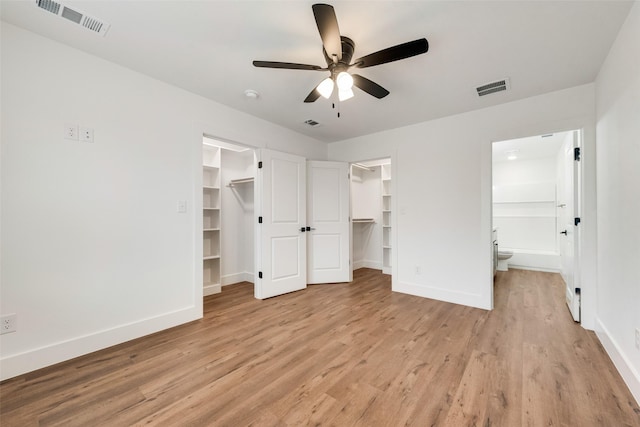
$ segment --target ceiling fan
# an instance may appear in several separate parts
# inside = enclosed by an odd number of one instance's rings
[[[321,71],[330,71],[330,76],[325,79],[310,92],[303,102],[307,103],[314,102],[321,96],[328,99],[333,92],[335,86],[337,86],[339,100],[343,101],[352,97],[354,85],[369,94],[379,99],[384,98],[390,92],[376,83],[360,75],[347,72],[352,68],[364,68],[387,63],[426,53],[428,49],[428,43],[426,38],[415,40],[384,49],[357,59],[351,64],[351,60],[355,49],[355,44],[350,38],[340,35],[338,24],[333,6],[326,4],[314,4],[312,8],[323,45],[323,53],[328,66],[325,68],[315,65],[270,61],[253,61],[254,67],[304,70]]]

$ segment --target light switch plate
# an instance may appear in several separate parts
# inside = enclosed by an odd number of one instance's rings
[[[89,128],[81,127],[79,129],[79,137],[80,141],[92,143],[94,142],[94,133],[93,129]]]
[[[180,213],[186,213],[187,211],[187,201],[185,200],[179,200],[177,204],[177,212]]]

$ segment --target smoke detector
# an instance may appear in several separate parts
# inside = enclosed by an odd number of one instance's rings
[[[509,78],[505,78],[489,83],[488,83],[475,88],[477,95],[480,97],[494,93],[509,90],[510,86]]]
[[[52,0],[35,0],[36,6],[81,26],[95,33],[105,36],[110,27],[110,24],[96,18],[90,16],[76,9],[67,6],[59,2]]]

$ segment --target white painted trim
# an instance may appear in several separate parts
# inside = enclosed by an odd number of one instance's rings
[[[381,261],[365,260],[357,260],[359,261],[354,261],[353,266],[354,270],[362,268],[368,268],[372,269],[381,270],[383,269],[382,263]]]
[[[249,282],[254,283],[254,274],[249,272],[241,272],[239,273],[229,274],[222,277],[222,287],[242,282]]]
[[[154,317],[104,330],[94,333],[55,343],[21,353],[7,356],[0,360],[0,380],[5,380],[29,372],[62,362],[144,336],[202,318],[202,310],[197,306],[191,306],[177,311],[165,313]]]
[[[538,267],[527,266],[517,265],[513,265],[509,264],[508,269],[528,270],[532,271],[536,271],[554,273],[561,273],[561,270],[552,268]],[[500,271],[504,271],[502,270],[497,270]]]
[[[221,292],[221,285],[219,284],[214,284],[210,285],[205,285],[203,288],[203,297],[219,293]]]
[[[622,352],[619,346],[602,322],[600,318],[596,318],[596,325],[595,332],[605,350],[620,374],[623,380],[636,400],[636,404],[640,404],[640,373],[638,373],[630,362],[629,358]]]
[[[479,294],[455,291],[441,287],[410,283],[398,280],[397,283],[392,283],[392,291],[433,299],[446,302],[474,307],[487,310],[490,310],[491,308],[478,303],[487,299]]]

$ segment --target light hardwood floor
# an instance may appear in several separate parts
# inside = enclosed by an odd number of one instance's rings
[[[498,275],[495,290],[496,309],[491,312],[390,292],[390,278],[372,270],[356,270],[354,283],[310,286],[307,290],[263,301],[253,299],[251,283],[225,287],[221,294],[205,298],[205,317],[197,321],[0,383],[0,424],[4,427],[42,425],[87,426],[165,425],[170,426],[295,426],[304,425],[365,426],[640,426],[640,410],[595,336],[572,321],[563,301],[563,283],[557,274],[512,270]]]

